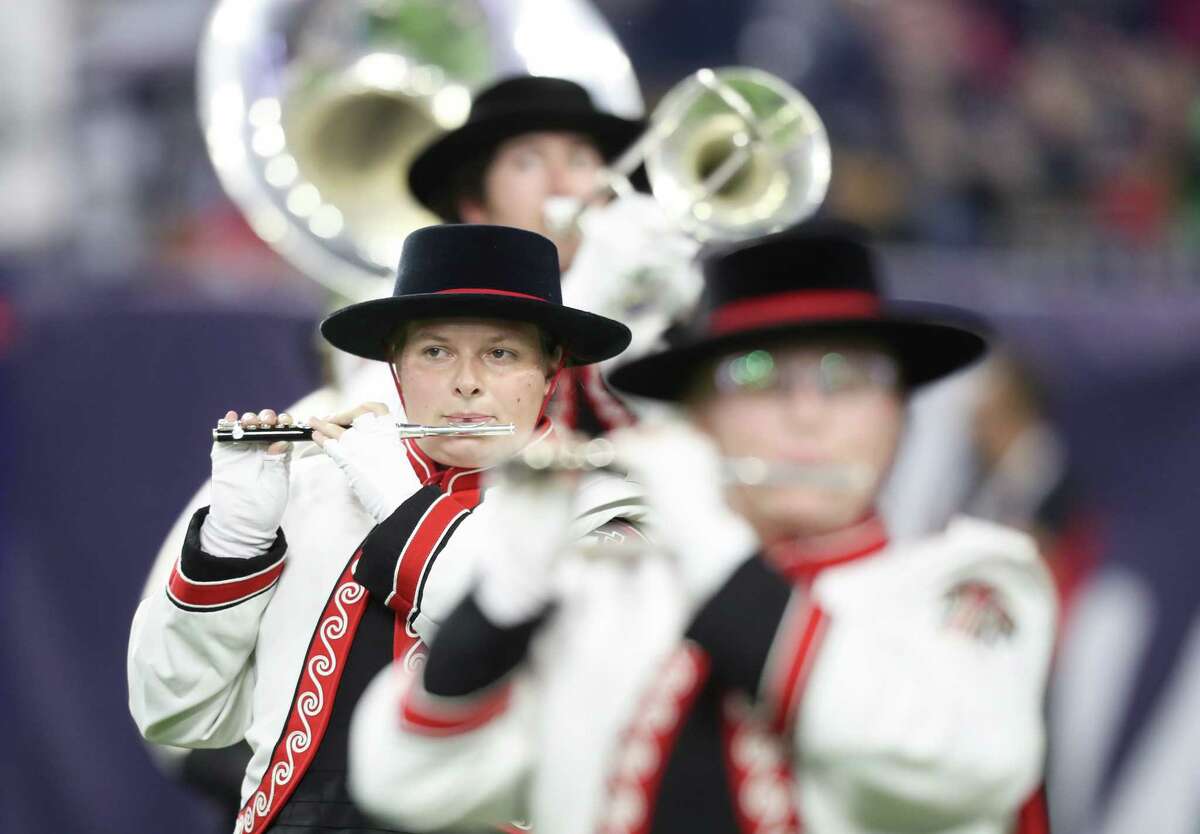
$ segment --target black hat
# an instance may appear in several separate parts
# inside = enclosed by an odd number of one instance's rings
[[[829,337],[860,336],[880,340],[896,354],[904,383],[911,388],[938,379],[976,360],[986,349],[982,324],[961,310],[942,305],[887,303],[881,296],[875,263],[861,230],[837,221],[815,220],[712,254],[703,261],[704,288],[690,321],[674,334],[670,347],[615,368],[608,380],[614,387],[629,393],[661,400],[679,400],[685,395],[696,371],[705,361],[783,337]]]
[[[393,296],[354,304],[332,313],[321,324],[321,334],[337,348],[365,358],[389,361],[389,340],[401,323],[416,319],[455,317],[496,318],[537,324],[556,337],[563,346],[569,364],[580,365],[600,361],[619,354],[631,341],[630,329],[617,321],[562,305],[557,249],[551,241],[533,232],[500,226],[480,225],[440,225],[415,230],[404,240]]]
[[[420,152],[411,164],[408,177],[409,189],[416,199],[436,213],[444,211],[439,199],[453,180],[452,174],[459,166],[490,152],[503,141],[523,133],[547,130],[562,130],[583,133],[594,142],[606,161],[613,159],[630,145],[644,130],[644,122],[619,117],[597,109],[587,91],[576,82],[550,77],[516,76],[501,81],[482,91],[474,100],[467,120],[462,126],[435,139]]]

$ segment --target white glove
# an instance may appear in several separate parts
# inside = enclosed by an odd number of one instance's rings
[[[728,505],[725,498],[719,452],[709,438],[679,418],[622,429],[610,436],[616,447],[617,459],[630,473],[632,479],[642,485],[651,511],[647,518],[650,537],[676,558],[681,580],[690,600],[697,608],[709,599],[737,568],[761,549],[761,544],[749,524]]]
[[[212,463],[211,506],[200,531],[200,546],[204,552],[216,556],[234,558],[252,558],[266,553],[274,542],[287,504],[289,489],[290,444],[282,453],[269,454],[264,443],[213,443],[211,454]]]
[[[569,270],[563,277],[564,303],[621,321],[631,327],[634,335],[631,347],[622,355],[626,358],[639,354],[655,342],[664,328],[693,304],[700,290],[701,281],[693,260],[699,245],[669,221],[657,201],[645,195],[634,193],[586,211],[580,221],[582,241]]]
[[[491,527],[496,532],[490,539],[491,548],[477,566],[478,582],[475,597],[477,604],[490,621],[499,626],[506,627],[529,621],[541,613],[551,597],[553,566],[556,557],[571,545],[576,500],[574,487],[567,476],[540,476],[505,478],[501,472],[498,483],[490,489],[481,507],[494,522]]]
[[[321,445],[323,450],[344,473],[352,490],[365,510],[379,523],[387,519],[413,492],[412,478],[406,471],[405,450],[391,413],[379,414],[369,411],[354,417],[350,428],[334,439],[327,439]]]

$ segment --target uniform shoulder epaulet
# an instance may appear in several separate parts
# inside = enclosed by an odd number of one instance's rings
[[[948,540],[958,546],[987,551],[992,554],[1005,556],[1020,561],[1035,561],[1039,559],[1037,546],[1032,536],[1016,528],[979,518],[961,515],[953,518],[947,526],[945,534]]]

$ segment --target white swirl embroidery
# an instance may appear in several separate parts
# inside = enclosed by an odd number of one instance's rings
[[[691,696],[703,682],[704,671],[699,651],[684,645],[670,655],[647,691],[643,694],[638,711],[626,730],[617,756],[611,767],[608,788],[608,799],[599,824],[599,834],[634,834],[646,830],[653,807],[651,788],[656,773],[665,767],[673,737],[685,718]]]
[[[321,713],[326,703],[328,679],[337,668],[338,658],[330,641],[342,638],[349,628],[349,616],[346,606],[356,604],[366,593],[366,589],[352,579],[357,560],[346,573],[347,577],[334,592],[335,610],[320,623],[317,630],[320,642],[318,653],[310,657],[306,665],[306,680],[295,701],[294,710],[301,723],[301,727],[289,733],[284,742],[285,760],[277,761],[270,769],[269,793],[261,786],[239,815],[234,834],[252,834],[258,822],[268,817],[274,806],[277,789],[282,789],[290,782],[296,771],[295,756],[308,750],[312,743],[312,730],[308,719]]]
[[[426,661],[427,653],[424,643],[417,641],[407,649],[403,657],[402,662],[403,670],[410,672],[415,672],[423,668]]]

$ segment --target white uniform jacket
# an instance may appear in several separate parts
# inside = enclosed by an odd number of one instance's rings
[[[671,562],[644,542],[635,547],[592,547],[563,559],[559,604],[512,671],[474,693],[431,694],[435,665],[445,669],[451,634],[474,621],[476,640],[489,640],[472,597],[455,609],[420,673],[393,668],[376,677],[359,704],[351,731],[350,792],[373,813],[417,831],[470,829],[510,819],[528,819],[539,834],[642,832],[948,832],[976,834],[1041,831],[1040,787],[1044,746],[1043,699],[1056,612],[1050,580],[1028,536],[976,520],[957,519],[941,535],[890,546],[882,536],[859,552],[795,560],[752,558],[691,619]],[[505,632],[494,627],[491,639],[502,644]]]
[[[243,783],[238,832],[260,832],[274,823],[281,829],[359,830],[354,825],[331,822],[316,775],[310,783],[309,811],[299,810],[306,770],[344,773],[346,727],[352,707],[369,679],[395,657],[412,661],[473,580],[474,562],[488,554],[488,531],[503,520],[492,518],[477,469],[431,483],[430,462],[409,442],[407,469],[411,464],[413,495],[380,526],[362,509],[334,461],[312,446],[292,462],[289,501],[276,543],[268,553],[250,560],[220,558],[201,552],[197,537],[207,508],[194,517],[182,553],[161,590],[144,599],[134,616],[128,654],[129,709],[144,736],[152,742],[187,747],[223,747],[245,738],[254,752]],[[601,509],[591,515],[597,527],[624,510],[632,489],[622,481],[606,478],[587,493]],[[357,814],[346,800],[343,817],[348,821]]]

